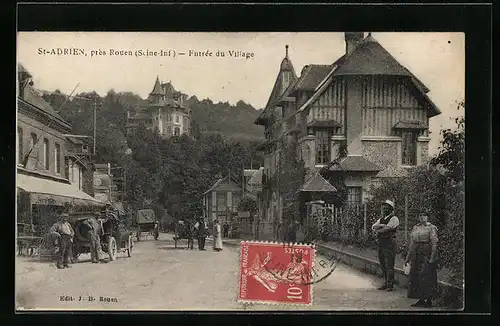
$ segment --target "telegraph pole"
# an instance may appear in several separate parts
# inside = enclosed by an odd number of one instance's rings
[[[94,124],[93,137],[93,153],[95,156],[96,152],[96,102],[94,98],[93,109],[94,107],[94,121],[93,126]]]

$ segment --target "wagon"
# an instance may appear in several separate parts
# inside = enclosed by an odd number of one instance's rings
[[[153,236],[156,241],[159,236],[159,224],[155,216],[154,210],[150,209],[143,209],[136,212],[135,220],[136,234],[137,241],[141,241],[141,236]]]
[[[105,218],[99,220],[102,225],[102,232],[100,238],[102,250],[107,253],[111,261],[115,260],[118,252],[126,253],[128,257],[131,257],[133,246],[133,233],[124,229],[116,214],[106,214]],[[89,230],[83,222],[92,217],[93,217],[93,212],[79,213],[71,214],[68,220],[75,232],[73,240],[72,255],[73,261],[77,260],[80,254],[90,252],[90,237],[88,233]],[[59,250],[58,245],[58,235],[53,233],[48,233],[42,241],[40,252],[40,256],[54,258],[58,255]]]

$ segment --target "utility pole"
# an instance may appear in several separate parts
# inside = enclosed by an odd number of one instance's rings
[[[94,124],[93,137],[93,153],[95,156],[96,152],[96,102],[95,99],[93,104],[94,112],[94,121],[93,126]]]

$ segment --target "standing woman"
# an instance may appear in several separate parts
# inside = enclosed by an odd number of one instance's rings
[[[410,248],[406,258],[406,263],[410,263],[410,268],[408,294],[408,298],[420,299],[415,303],[411,307],[431,307],[437,286],[437,246],[438,242],[437,227],[430,223],[426,214],[419,215],[419,223],[413,227],[410,237]]]
[[[214,250],[219,252],[223,249],[222,238],[222,228],[218,219],[215,219],[214,222],[214,226],[213,233],[214,237],[213,244],[213,248]]]

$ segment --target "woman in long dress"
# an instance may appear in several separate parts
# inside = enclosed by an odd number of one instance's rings
[[[428,222],[428,216],[422,213],[419,217],[419,222],[412,230],[410,237],[411,242],[409,251],[405,262],[410,264],[410,268],[408,292],[408,298],[420,299],[411,306],[415,307],[432,307],[432,300],[435,296],[437,287],[437,244],[438,242],[437,227]]]
[[[214,234],[213,248],[214,250],[219,252],[220,251],[223,249],[222,238],[222,228],[220,223],[218,219],[215,219],[214,222],[214,229],[213,236]]]

